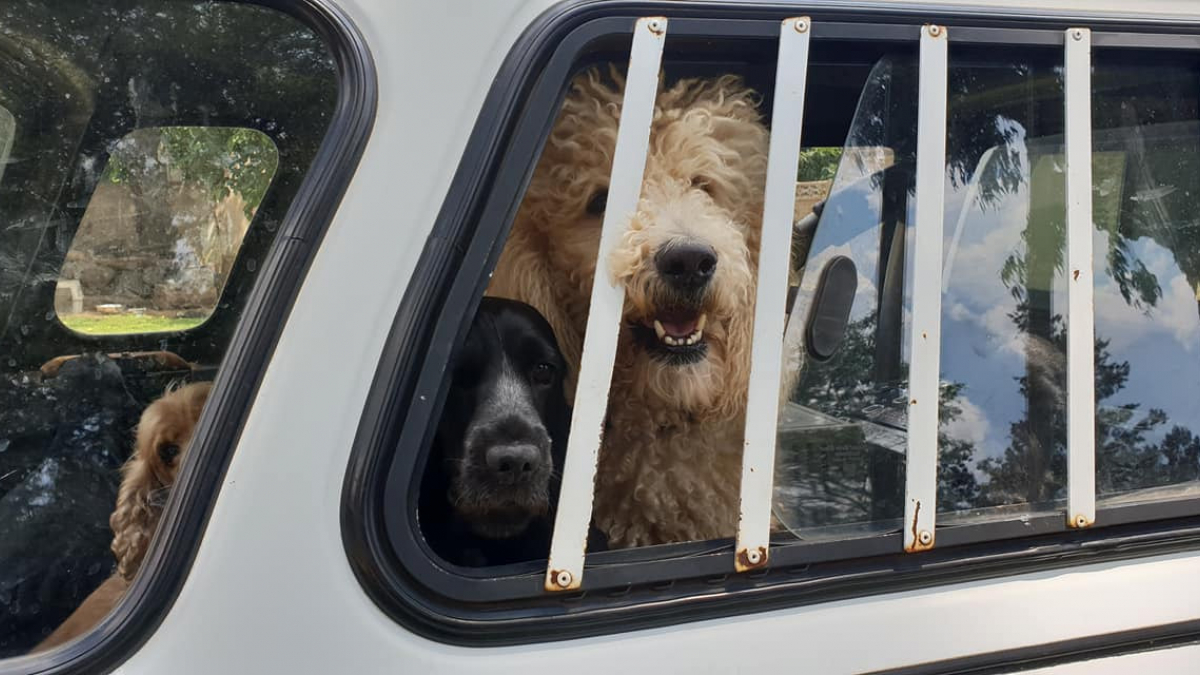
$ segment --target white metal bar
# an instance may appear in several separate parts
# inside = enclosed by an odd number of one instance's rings
[[[599,245],[599,263],[596,267],[568,445],[564,467],[545,584],[547,591],[577,590],[581,584],[593,503],[595,476],[617,345],[625,293],[623,286],[604,272],[608,266],[604,264],[635,212],[640,199],[667,20],[661,17],[648,17],[637,20],[631,49],[605,213]]]
[[[1068,505],[1067,518],[1069,526],[1078,528],[1089,527],[1095,521],[1095,464],[1094,319],[1091,120],[1090,30],[1082,28],[1066,30],[1064,59],[1067,259],[1068,279],[1067,376]]]
[[[745,424],[739,522],[735,561],[737,571],[742,572],[764,566],[768,557],[784,334],[796,185],[796,169],[799,159],[809,49],[810,21],[807,17],[785,19],[781,26],[761,236],[748,399]]]
[[[931,549],[934,544],[937,484],[940,365],[941,291],[947,99],[948,36],[945,26],[925,25],[920,39],[914,243],[914,258],[912,268],[912,315],[910,341],[909,400],[907,446],[904,546],[907,552]]]

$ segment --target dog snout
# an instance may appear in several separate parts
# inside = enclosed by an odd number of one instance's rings
[[[713,248],[705,244],[691,242],[691,243],[669,245],[660,250],[655,256],[655,265],[659,274],[668,285],[680,291],[695,291],[703,289],[712,279],[717,266],[717,254]]]
[[[542,425],[518,415],[509,415],[473,428],[469,434],[469,448],[475,463],[493,477],[511,483],[546,474],[551,441],[548,433]]]
[[[491,446],[485,453],[486,464],[494,476],[499,482],[508,484],[521,482],[531,479],[541,473],[543,466],[542,450],[534,445],[524,444]]]

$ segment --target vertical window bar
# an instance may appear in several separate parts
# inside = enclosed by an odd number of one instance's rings
[[[667,21],[660,16],[638,19],[634,29],[606,208],[599,245],[599,260],[594,279],[571,426],[556,515],[545,586],[548,591],[577,590],[581,585],[593,501],[595,476],[619,333],[625,288],[608,275],[606,261],[636,210],[641,191]]]
[[[1067,372],[1068,507],[1067,520],[1070,527],[1083,528],[1091,525],[1095,518],[1095,465],[1094,318],[1091,126],[1091,32],[1083,27],[1066,30],[1064,63],[1067,256],[1068,281]]]
[[[749,388],[744,436],[743,460],[735,566],[739,573],[766,565],[769,545],[774,464],[776,447],[789,267],[793,226],[797,168],[799,159],[809,49],[810,23],[808,16],[783,20],[780,35],[761,236]]]
[[[912,315],[910,341],[909,397],[904,534],[904,549],[911,552],[929,549],[934,545],[937,486],[940,363],[941,291],[946,135],[948,43],[947,28],[936,25],[924,25],[920,41],[918,100],[917,158],[915,194],[914,258],[912,268]]]

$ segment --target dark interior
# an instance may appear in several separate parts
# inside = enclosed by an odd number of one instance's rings
[[[29,1],[7,3],[0,11],[0,104],[15,117],[16,134],[0,186],[0,449],[0,658],[26,652],[70,613],[113,569],[108,521],[139,413],[174,380],[212,380],[287,210],[323,138],[337,99],[336,67],[322,42],[306,26],[281,12],[253,5],[216,2],[97,3]],[[92,336],[68,330],[55,315],[54,295],[60,269],[114,144],[135,129],[176,126],[243,127],[266,133],[278,150],[278,170],[246,233],[236,262],[210,319],[183,332]],[[79,356],[56,369],[42,366],[63,356]],[[138,355],[146,352],[171,354],[182,359]]]

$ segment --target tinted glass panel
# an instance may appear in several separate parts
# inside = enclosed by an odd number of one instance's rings
[[[0,526],[0,657],[29,652],[54,632],[52,644],[82,634],[117,602],[145,555],[213,379],[279,227],[321,143],[338,96],[334,64],[321,41],[303,24],[277,11],[245,4],[159,1],[140,5],[62,1],[17,0],[0,5],[0,105],[12,115],[0,117],[0,150],[11,148],[0,179]],[[84,303],[93,298],[147,312],[115,315],[131,323],[91,335],[70,330],[72,299],[61,280],[78,280]],[[158,316],[166,324],[134,325]]]

